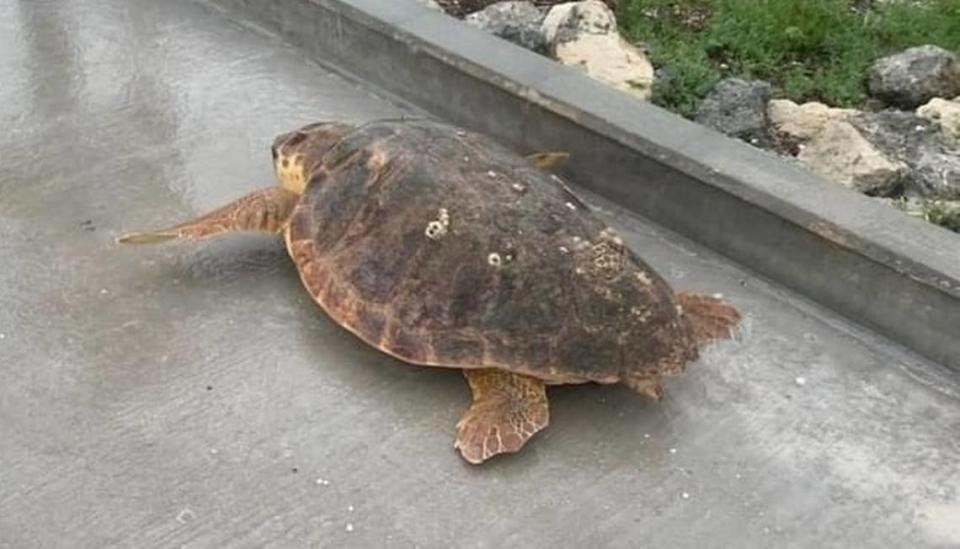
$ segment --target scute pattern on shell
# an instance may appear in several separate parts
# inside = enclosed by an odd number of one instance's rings
[[[464,368],[496,367],[537,377],[551,383],[614,382],[675,374],[698,355],[687,323],[678,311],[676,296],[663,279],[640,259],[555,176],[533,168],[523,158],[482,136],[434,121],[379,121],[357,128],[331,149],[313,175],[291,221],[287,236],[289,250],[310,293],[334,319],[369,343],[409,363]],[[443,222],[443,234],[428,232],[430,223]]]

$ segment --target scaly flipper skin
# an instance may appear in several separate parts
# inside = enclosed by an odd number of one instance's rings
[[[677,297],[685,316],[690,324],[694,339],[698,345],[703,346],[711,342],[730,338],[741,319],[739,312],[729,303],[719,297],[693,292],[678,292]]]
[[[498,454],[518,452],[534,434],[547,426],[549,421],[549,410],[544,383],[534,378],[498,370],[480,369],[476,370],[463,370],[473,393],[473,402],[457,424],[458,434],[455,445],[465,460],[473,464],[479,464]]]
[[[563,152],[540,152],[526,156],[527,161],[528,161],[538,169],[547,170],[556,168],[564,164],[568,161],[570,156],[569,153]]]
[[[118,238],[118,243],[137,244],[152,244],[180,238],[195,239],[209,237],[228,232],[245,231],[260,231],[278,234],[283,230],[299,199],[299,195],[279,187],[273,187],[250,193],[224,206],[197,218],[168,228],[155,231],[128,233]]]

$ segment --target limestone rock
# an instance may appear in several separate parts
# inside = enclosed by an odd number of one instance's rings
[[[650,98],[654,77],[654,69],[643,51],[624,40],[618,32],[616,18],[612,10],[601,0],[586,0],[578,2],[570,2],[553,6],[543,20],[542,29],[550,55],[565,65],[579,67],[592,77],[644,100]]]
[[[767,113],[767,106],[772,90],[770,83],[760,80],[749,81],[736,78],[729,78],[718,83],[702,102],[695,116],[697,122],[731,136],[762,146],[768,145],[769,139]]]
[[[813,172],[861,192],[874,195],[881,195],[892,191],[897,185],[906,168],[904,164],[888,158],[868,141],[849,123],[841,121],[831,121],[806,145],[797,158]]]
[[[936,123],[918,116],[914,113],[894,110],[888,110],[875,113],[861,113],[850,118],[849,122],[856,127],[860,134],[888,157],[907,165],[909,169],[902,181],[903,193],[908,196],[954,200],[960,199],[960,148],[945,137]]]
[[[907,109],[913,109],[935,97],[953,97],[960,94],[960,63],[956,55],[942,48],[931,45],[925,45],[908,49],[904,51],[878,60],[869,70],[868,87],[871,95],[889,105]]]
[[[602,2],[595,0],[568,2],[556,5],[551,8],[543,21],[542,25],[545,38],[551,44],[583,34],[590,34],[605,35],[617,33],[617,23],[615,13]]]
[[[464,20],[470,24],[533,51],[544,54],[547,52],[546,42],[541,25],[545,15],[531,1],[505,1],[493,4],[482,10],[467,15]]]
[[[960,96],[950,101],[940,98],[935,98],[926,104],[917,109],[916,114],[921,117],[935,122],[939,125],[944,136],[951,142],[960,146]]]
[[[832,121],[844,121],[859,111],[852,109],[833,108],[818,102],[810,102],[799,105],[791,100],[776,99],[769,101],[767,108],[767,115],[770,123],[775,131],[785,136],[802,142],[810,140],[822,131]]]

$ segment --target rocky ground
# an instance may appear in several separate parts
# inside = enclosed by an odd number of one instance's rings
[[[462,17],[468,14],[480,11],[494,4],[500,3],[502,0],[423,0],[423,3],[430,3],[436,5],[444,10],[448,13],[457,17]],[[554,5],[565,3],[568,0],[533,0],[528,3],[538,7],[550,7]],[[616,7],[616,0],[604,0],[605,4],[614,10]]]
[[[877,60],[863,80],[870,99],[863,110],[835,108],[815,101],[801,104],[775,97],[771,83],[730,78],[720,81],[701,103],[694,117],[697,122],[803,165],[819,175],[956,232],[960,232],[960,61],[956,53],[931,45],[921,45]],[[575,66],[595,78],[645,101],[650,99],[657,73],[642,49],[628,42],[619,34],[614,0],[555,1],[417,0],[465,20],[472,25],[568,65]]]
[[[960,62],[955,54],[932,46],[921,46],[878,60],[871,69],[866,82],[876,108],[868,110],[841,109],[815,102],[797,104],[788,100],[771,98],[771,86],[764,81],[724,80],[710,93],[696,114],[695,121],[792,159],[819,175],[960,233]]]

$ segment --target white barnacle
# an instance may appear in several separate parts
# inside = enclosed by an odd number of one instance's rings
[[[425,235],[429,238],[436,240],[440,239],[445,234],[446,230],[444,226],[441,222],[437,221],[432,221],[428,223],[425,231]]]
[[[639,323],[643,323],[647,322],[652,315],[653,311],[650,309],[645,309],[637,307],[631,307],[631,315],[637,318]]]
[[[525,187],[521,184],[515,182],[512,186],[513,190],[517,192],[521,193],[525,191]]]
[[[635,275],[638,280],[644,285],[651,285],[652,281],[648,274],[643,271],[638,271]]]
[[[576,211],[576,205],[575,205],[571,202],[566,202],[566,207],[572,211]]]
[[[444,208],[439,209],[437,219],[429,222],[425,230],[425,234],[429,239],[438,240],[447,234],[450,221],[450,218],[448,210]]]
[[[494,252],[488,255],[487,260],[488,264],[493,267],[498,268],[502,265],[502,258],[498,253]]]
[[[559,249],[561,253],[565,254],[569,253],[569,249],[568,248],[564,246],[560,246]]]
[[[487,172],[487,175],[491,178],[495,178],[497,177],[497,173],[495,171],[491,170]]]
[[[617,233],[613,228],[607,227],[600,234],[600,238],[604,240],[608,240],[613,242],[618,245],[622,245],[622,240]]]

